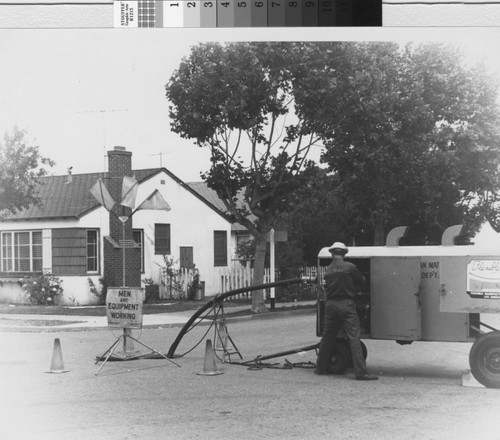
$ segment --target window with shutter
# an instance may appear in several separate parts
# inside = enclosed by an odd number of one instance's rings
[[[155,224],[155,228],[154,232],[155,236],[155,244],[154,242],[155,250],[155,255],[167,255],[171,253],[170,246],[170,224]]]
[[[227,266],[227,231],[214,231],[214,266]]]
[[[66,229],[52,229],[52,273],[55,275],[83,275],[87,274],[88,267],[87,250],[87,229],[83,228],[70,228]]]

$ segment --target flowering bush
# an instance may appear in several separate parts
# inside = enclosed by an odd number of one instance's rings
[[[22,287],[31,303],[38,305],[53,305],[58,297],[62,294],[63,288],[61,287],[62,281],[58,278],[50,274],[42,273],[35,273],[37,274],[26,275],[21,281]]]

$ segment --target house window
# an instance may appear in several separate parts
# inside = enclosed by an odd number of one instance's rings
[[[87,232],[87,272],[99,272],[99,247],[98,230],[93,229],[89,229]]]
[[[1,269],[5,272],[36,272],[42,270],[42,231],[19,231],[17,232],[2,232],[1,237]]]
[[[238,234],[236,237],[236,242],[237,246],[240,246],[245,244],[251,242],[253,238],[251,237],[253,236],[249,235]]]
[[[214,266],[227,266],[227,231],[214,231]]]
[[[155,224],[154,235],[155,233],[155,255],[166,255],[171,253],[170,246],[170,224]]]
[[[89,272],[99,272],[99,229],[73,228],[64,228],[62,229],[52,229],[52,274],[58,276],[84,276]]]
[[[180,247],[180,254],[179,252],[180,260],[179,258],[180,264],[180,268],[183,268],[190,269],[194,267],[193,254],[193,247]]]
[[[132,231],[133,240],[136,243],[140,246],[140,263],[141,273],[144,273],[144,248],[143,243],[144,231],[141,229],[136,229]]]

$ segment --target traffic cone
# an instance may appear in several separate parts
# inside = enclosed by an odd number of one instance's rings
[[[64,369],[60,340],[61,339],[57,338],[54,340],[54,344],[52,360],[50,365],[50,369],[51,370],[46,373],[64,373],[68,371]]]
[[[196,374],[201,375],[206,375],[210,376],[223,374],[221,371],[217,370],[214,351],[212,347],[212,341],[209,339],[207,339],[206,344],[206,348],[204,362],[204,366],[203,371]]]

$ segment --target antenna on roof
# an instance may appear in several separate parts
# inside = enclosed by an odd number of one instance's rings
[[[160,158],[160,168],[162,168],[163,167],[162,162],[162,156],[165,155],[170,154],[167,152],[168,153],[162,152],[159,153],[150,155],[151,156],[159,156]]]
[[[104,163],[104,167],[103,169],[105,172],[106,168],[106,114],[108,113],[123,112],[127,112],[130,110],[126,109],[100,109],[96,110],[89,110],[78,112],[79,113],[100,113],[102,117],[103,140],[104,158],[103,157]]]

